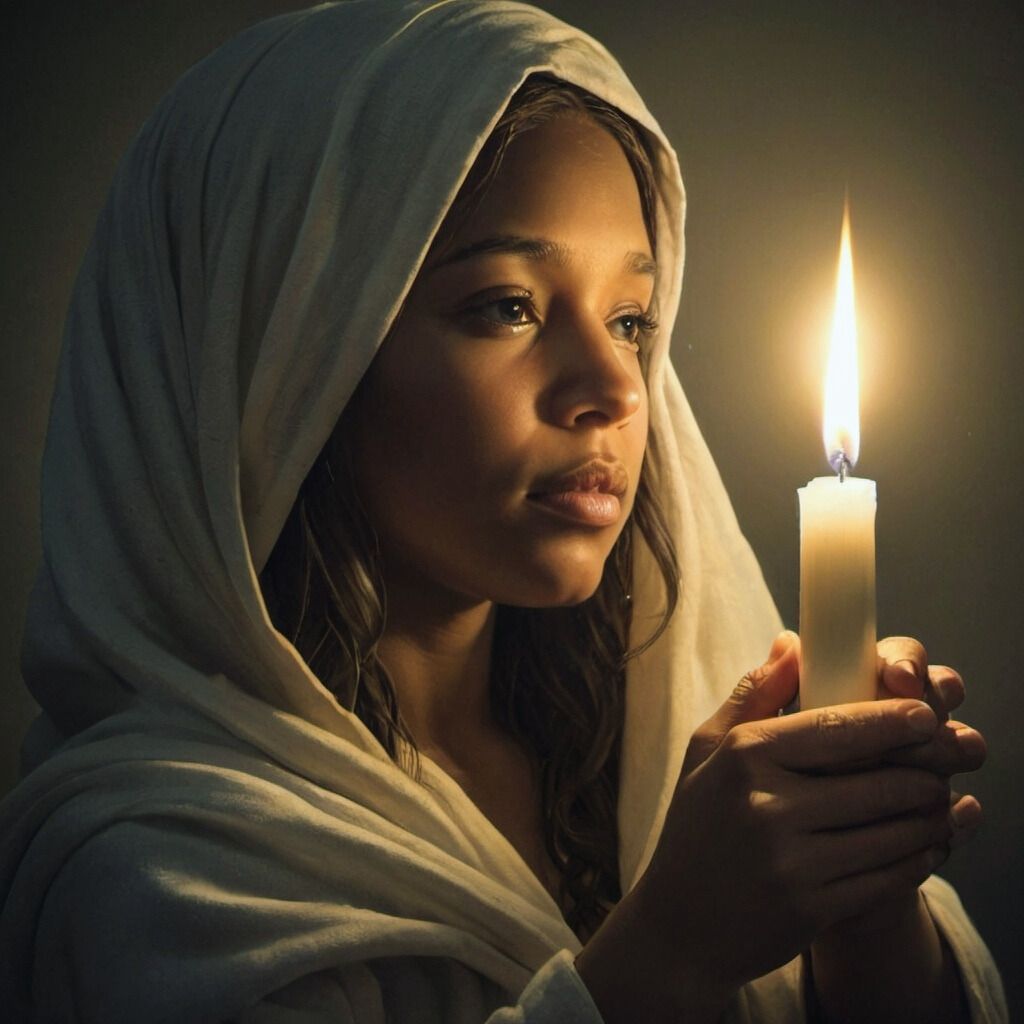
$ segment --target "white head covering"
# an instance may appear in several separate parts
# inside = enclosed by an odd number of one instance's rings
[[[661,458],[651,467],[682,559],[682,602],[667,632],[629,671],[620,806],[622,881],[628,889],[651,853],[689,734],[763,655],[780,623],[667,357],[668,334],[678,306],[683,254],[683,192],[675,154],[613,58],[594,40],[534,8],[501,0],[350,0],[276,18],[246,31],[188,72],[150,118],[122,162],[74,290],[42,469],[44,561],[32,599],[25,638],[24,675],[46,714],[28,752],[40,765],[3,805],[0,888],[11,888],[0,926],[0,992],[22,1005],[35,970],[54,971],[77,914],[108,913],[102,873],[117,865],[140,876],[116,910],[132,920],[160,920],[161,942],[148,950],[125,925],[124,1010],[170,963],[193,957],[186,982],[160,996],[218,1017],[307,970],[405,952],[449,955],[511,992],[556,949],[579,947],[550,898],[509,845],[449,778],[429,766],[424,787],[402,774],[359,720],[342,708],[270,622],[256,581],[302,482],[385,335],[461,182],[509,98],[530,73],[547,71],[615,105],[646,128],[656,148],[660,337],[649,368],[651,420]],[[641,569],[634,587],[635,627],[646,635],[660,599],[654,572]],[[55,735],[73,738],[50,754]]]

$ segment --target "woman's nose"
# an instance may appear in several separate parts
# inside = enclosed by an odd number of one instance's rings
[[[614,340],[604,322],[574,319],[559,326],[558,332],[546,339],[551,354],[554,377],[547,391],[546,402],[548,415],[553,422],[566,428],[621,425],[641,409],[643,381],[637,357],[624,343]]]

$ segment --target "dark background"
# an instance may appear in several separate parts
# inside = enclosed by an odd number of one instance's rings
[[[1015,3],[756,0],[737,2],[551,0],[540,5],[593,33],[618,56],[678,149],[689,196],[687,272],[673,349],[679,373],[787,624],[797,626],[798,568],[797,486],[827,470],[819,436],[822,347],[831,307],[843,194],[849,187],[861,333],[863,442],[859,473],[877,480],[879,633],[919,636],[935,661],[956,665],[969,683],[963,717],[986,733],[991,750],[988,765],[967,783],[983,802],[988,823],[945,869],[1000,962],[1013,1007],[1024,1012],[1021,869],[1024,811],[1018,781],[1024,769],[1020,657],[1024,574],[1022,527],[1024,424],[1018,394],[1024,368],[1024,200],[1019,178],[1024,167],[1024,17]],[[17,650],[27,591],[39,555],[37,476],[61,326],[71,285],[117,159],[158,98],[188,66],[247,23],[304,4],[258,0],[50,3],[4,6],[2,103],[0,341],[4,369],[0,405],[6,488],[0,519],[3,576],[0,591],[0,792],[15,779],[17,742],[33,710],[17,675]]]

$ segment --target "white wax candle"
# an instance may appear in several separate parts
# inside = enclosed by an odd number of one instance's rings
[[[876,506],[875,481],[865,479],[829,477],[814,479],[799,491],[801,535],[800,626],[802,651],[801,660],[800,702],[802,709],[874,699],[876,687],[876,631],[874,526]]]

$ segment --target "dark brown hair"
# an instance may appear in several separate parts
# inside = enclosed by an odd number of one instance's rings
[[[561,875],[560,901],[567,921],[581,936],[592,934],[619,896],[617,811],[620,750],[624,716],[626,663],[661,634],[677,603],[679,582],[674,548],[647,474],[642,472],[633,510],[605,565],[601,583],[592,597],[573,608],[537,609],[501,606],[497,613],[491,667],[491,703],[497,721],[530,752],[540,769],[545,848]],[[260,579],[272,619],[342,705],[357,713],[395,760],[415,776],[418,769],[415,743],[403,721],[393,685],[377,655],[377,644],[386,627],[386,595],[373,528],[359,504],[348,454],[344,416],[310,471]],[[614,108],[579,88],[544,75],[534,75],[518,90],[485,144],[435,240],[431,254],[441,251],[484,196],[512,139],[523,132],[563,115],[587,116],[618,139],[634,171],[652,251],[656,254],[655,187],[651,159],[641,130]],[[649,547],[665,586],[662,619],[653,634],[629,650],[634,545],[639,537]]]

